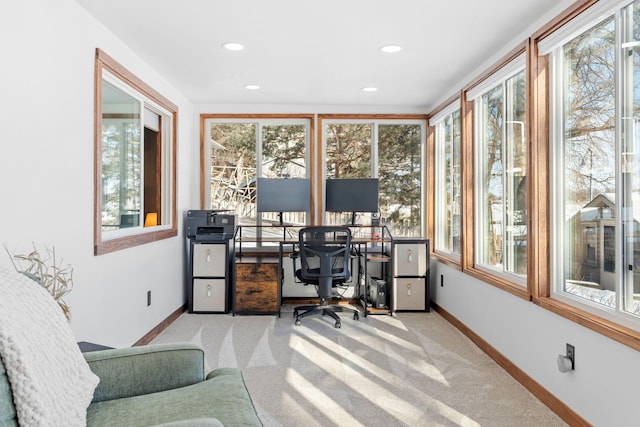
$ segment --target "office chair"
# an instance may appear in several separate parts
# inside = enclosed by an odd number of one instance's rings
[[[298,255],[301,263],[301,268],[294,271],[296,276],[302,283],[316,285],[321,303],[314,305],[296,306],[293,314],[296,318],[295,325],[301,325],[301,319],[314,314],[330,315],[335,320],[335,328],[341,328],[341,322],[337,312],[352,312],[354,320],[359,320],[359,313],[357,309],[336,305],[330,305],[329,300],[332,296],[332,288],[343,284],[351,278],[349,267],[351,251],[351,232],[349,228],[333,226],[305,227],[299,231],[299,252],[292,255],[295,270],[295,260]]]

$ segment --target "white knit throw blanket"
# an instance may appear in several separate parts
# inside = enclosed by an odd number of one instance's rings
[[[86,426],[86,410],[92,399],[94,390],[99,380],[91,371],[78,347],[62,310],[47,291],[37,283],[17,272],[0,268],[0,356],[7,372],[20,426]]]

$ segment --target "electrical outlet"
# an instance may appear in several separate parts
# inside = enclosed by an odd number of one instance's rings
[[[147,293],[147,306],[150,306],[151,304],[151,290],[148,290]]]
[[[566,347],[566,357],[571,360],[571,369],[575,371],[575,347],[567,342]]]

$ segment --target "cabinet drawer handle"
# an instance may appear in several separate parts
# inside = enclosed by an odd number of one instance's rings
[[[211,297],[212,291],[211,293],[212,285],[208,284],[210,285],[207,285],[207,297]]]
[[[408,252],[407,260],[408,262],[412,262],[413,260],[413,254],[411,249],[408,249],[407,254]]]
[[[211,260],[211,250],[209,249],[207,249],[206,253],[207,257],[206,258],[206,262],[210,262]]]

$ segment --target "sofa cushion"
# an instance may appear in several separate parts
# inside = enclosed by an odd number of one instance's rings
[[[17,426],[16,414],[10,387],[4,366],[0,358],[0,427],[11,426]]]
[[[87,410],[87,426],[148,426],[182,420],[187,416],[194,418],[217,418],[225,427],[244,426],[262,426],[247,390],[240,370],[235,368],[221,368],[210,373],[205,381],[189,386],[162,392],[92,403]]]
[[[47,290],[22,274],[0,268],[0,353],[10,384],[18,420],[21,425],[49,425],[84,426],[87,407],[91,401],[98,379],[90,370],[76,343],[67,320],[59,306]]]

